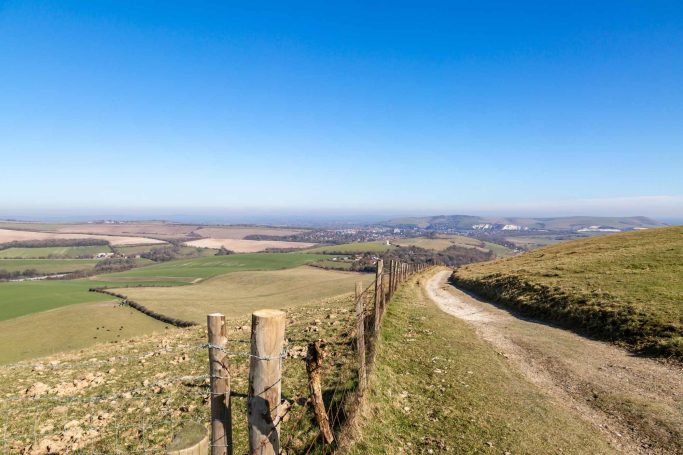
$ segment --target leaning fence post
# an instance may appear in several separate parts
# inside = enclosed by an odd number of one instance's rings
[[[394,287],[393,282],[395,267],[395,260],[390,260],[389,265],[389,291],[388,293],[390,301],[393,296]]]
[[[359,389],[361,394],[363,393],[366,387],[367,383],[365,341],[365,319],[363,303],[362,284],[361,282],[356,282],[356,309],[357,325],[356,329],[357,337],[357,345],[359,366],[358,370],[359,380]]]
[[[228,369],[228,358],[224,351],[227,342],[225,330],[225,318],[223,314],[215,313],[207,315],[209,353],[209,362],[211,399],[211,455],[232,455],[233,451],[232,442],[232,425],[229,370]]]
[[[248,407],[249,442],[250,454],[267,455],[275,455],[280,453],[280,440],[281,364],[285,327],[285,313],[278,310],[265,309],[252,313],[251,343],[251,354],[249,380]]]
[[[380,258],[376,264],[375,294],[374,303],[375,314],[374,323],[374,332],[377,333],[379,329],[381,315],[382,291],[383,262]]]
[[[306,368],[308,376],[308,383],[314,410],[315,417],[322,435],[326,444],[331,444],[335,440],[330,425],[328,416],[326,412],[322,395],[321,382],[321,370],[323,354],[319,341],[309,344],[306,359]]]

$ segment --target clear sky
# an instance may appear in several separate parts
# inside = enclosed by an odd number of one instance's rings
[[[0,1],[0,214],[100,211],[174,213],[222,211],[380,213],[614,214],[683,217],[683,1],[671,1],[329,2],[129,1]]]

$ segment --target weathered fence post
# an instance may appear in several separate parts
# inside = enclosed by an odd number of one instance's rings
[[[229,369],[228,368],[228,358],[224,351],[226,345],[225,318],[223,314],[215,313],[207,315],[209,353],[209,363],[211,398],[211,431],[210,442],[212,455],[232,455],[233,451],[232,442],[232,424]]]
[[[395,270],[396,266],[395,265],[396,261],[395,260],[391,260],[389,264],[389,299],[393,298],[394,290],[394,278]]]
[[[357,346],[359,361],[358,367],[359,383],[359,389],[361,394],[363,393],[366,387],[367,383],[365,337],[365,323],[364,304],[363,306],[364,299],[362,293],[363,291],[361,282],[356,282],[356,311],[357,325],[356,329],[357,337]]]
[[[281,365],[285,328],[285,313],[278,310],[264,309],[252,313],[251,348],[248,399],[249,454],[275,455],[280,453],[280,441]]]
[[[376,266],[375,294],[374,303],[375,314],[374,323],[374,333],[378,333],[379,329],[381,315],[382,293],[383,262],[382,260],[378,260]]]
[[[326,412],[322,395],[321,382],[321,370],[323,354],[319,341],[309,344],[306,359],[306,366],[308,377],[308,383],[314,410],[314,414],[325,443],[330,444],[335,440],[330,426],[329,418]]]

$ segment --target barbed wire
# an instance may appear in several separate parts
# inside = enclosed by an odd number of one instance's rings
[[[223,346],[207,343],[197,347],[197,349],[216,349],[229,356],[233,356],[237,357],[240,356],[258,359],[259,360],[270,360],[287,359],[287,351],[286,349],[280,354],[276,356],[261,356],[255,355],[249,352],[245,352],[229,351],[222,347]]]

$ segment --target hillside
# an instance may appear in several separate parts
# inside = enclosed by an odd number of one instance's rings
[[[619,453],[608,444],[603,433],[585,419],[551,398],[527,379],[500,351],[479,337],[475,329],[466,323],[443,313],[429,298],[426,287],[434,275],[432,270],[408,281],[391,302],[381,332],[376,368],[355,437],[345,455],[406,454],[548,454],[552,453],[587,454]]]
[[[622,230],[631,230],[635,228],[648,228],[665,226],[664,224],[650,218],[638,216],[630,217],[601,217],[585,216],[563,217],[537,218],[511,217],[488,217],[465,215],[439,215],[424,217],[409,217],[390,220],[380,224],[390,226],[400,226],[427,229],[442,230],[450,229],[457,230],[538,230],[567,231],[577,231],[581,229],[597,226]]]
[[[0,394],[3,398],[0,419],[0,453],[44,455],[69,453],[128,454],[160,454],[182,426],[190,422],[209,422],[209,417],[206,337],[205,326],[184,329],[171,329],[119,341],[108,342],[80,350],[0,367]],[[308,343],[324,337],[329,346],[329,357],[323,366],[322,387],[333,405],[338,406],[356,371],[350,366],[354,358],[349,338],[353,324],[353,299],[349,295],[286,307],[287,314],[286,336],[289,341],[287,358],[283,360],[283,397],[287,398],[288,417],[282,424],[282,444],[288,453],[322,453],[315,422],[307,404],[308,391],[303,353]],[[248,392],[249,342],[249,316],[226,318],[229,351],[243,354],[230,357],[235,453],[247,453],[246,397]]]
[[[512,306],[531,316],[547,319],[603,339],[613,340],[640,352],[683,359],[683,227],[671,227],[644,231],[630,232],[573,241],[543,248],[518,256],[488,263],[468,265],[457,270],[451,278],[455,284],[495,301]]]

